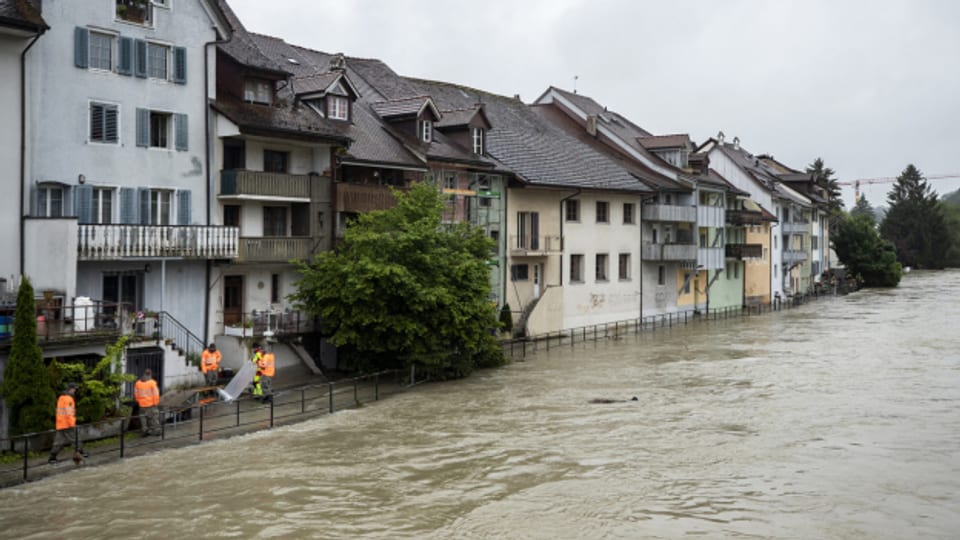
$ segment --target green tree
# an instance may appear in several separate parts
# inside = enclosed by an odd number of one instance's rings
[[[850,212],[850,215],[854,217],[863,217],[867,219],[875,226],[876,224],[876,214],[874,209],[865,196],[861,196],[854,207]]]
[[[82,363],[69,363],[51,362],[50,371],[53,388],[61,388],[68,382],[78,383],[77,400],[77,421],[83,423],[94,422],[109,416],[120,415],[120,398],[124,383],[136,380],[135,375],[123,373],[123,353],[130,336],[122,336],[114,343],[107,346],[105,356],[91,368]]]
[[[830,168],[825,166],[822,158],[818,157],[813,163],[807,166],[806,173],[812,173],[816,183],[826,190],[829,196],[829,210],[831,217],[835,217],[839,218],[845,207],[842,197],[842,192],[837,180],[834,176],[835,172]]]
[[[36,308],[33,288],[28,278],[24,277],[19,287],[13,325],[13,337],[10,352],[4,372],[4,380],[0,389],[10,414],[10,434],[15,435],[52,429],[56,402],[56,393],[51,387],[48,372],[44,364],[42,352],[37,341]]]
[[[900,175],[888,195],[889,208],[880,226],[881,236],[894,244],[900,262],[905,266],[942,269],[946,262],[946,255],[951,247],[951,238],[937,194],[930,187],[920,171],[911,163]]]
[[[336,251],[319,254],[310,264],[300,264],[301,279],[298,292],[292,295],[307,311],[322,318],[322,332],[338,349],[350,368],[362,370],[396,368],[416,365],[420,371],[438,378],[462,377],[475,368],[502,364],[504,358],[494,335],[499,325],[496,308],[488,302],[489,270],[485,263],[494,246],[481,230],[464,223],[444,226],[441,220],[443,205],[440,193],[432,186],[421,182],[407,192],[394,191],[398,204],[392,209],[362,214],[347,230],[343,241]]]
[[[872,220],[866,216],[849,215],[840,220],[836,233],[831,236],[834,248],[841,263],[846,267],[848,274],[862,278],[865,286],[872,287],[892,287],[898,284],[902,276],[902,268],[897,259],[893,244],[881,238]]]
[[[946,266],[955,268],[960,267],[960,204],[954,204],[947,202],[941,201],[941,206],[948,231],[951,237],[951,246],[947,251],[945,257],[945,262]],[[960,193],[956,191],[955,195]]]

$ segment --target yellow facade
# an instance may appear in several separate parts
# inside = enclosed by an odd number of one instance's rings
[[[762,258],[745,259],[744,301],[746,305],[769,304],[771,300],[771,273],[770,224],[766,222],[761,225],[746,226],[746,244],[762,244]]]
[[[680,270],[677,276],[677,287],[680,292],[678,295],[677,302],[678,307],[695,307],[707,301],[706,291],[707,287],[707,271],[703,270],[697,272],[696,276],[690,279],[688,286],[684,287],[686,277],[694,271],[692,270]]]

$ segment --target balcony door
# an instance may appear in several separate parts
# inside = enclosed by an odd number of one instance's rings
[[[225,139],[223,143],[223,149],[224,153],[223,160],[223,169],[227,170],[246,169],[245,148],[243,139]]]
[[[102,297],[105,313],[116,313],[118,305],[122,305],[124,309],[133,312],[142,310],[142,292],[143,278],[139,272],[127,272],[125,273],[116,273],[104,274],[102,278]]]
[[[224,276],[223,315],[223,319],[224,325],[233,325],[242,323],[243,317],[243,276]]]

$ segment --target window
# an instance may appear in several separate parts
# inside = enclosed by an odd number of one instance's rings
[[[37,190],[37,217],[64,217],[64,189],[59,186],[40,186]]]
[[[689,294],[691,289],[690,288],[690,283],[692,280],[692,275],[688,272],[684,272],[684,283],[682,289],[682,294]]]
[[[583,283],[583,254],[571,254],[570,259],[570,283]]]
[[[419,120],[418,123],[418,138],[424,142],[428,143],[432,141],[432,122],[429,120]]]
[[[634,203],[624,203],[623,208],[623,224],[635,224],[635,207]]]
[[[481,128],[473,128],[472,130],[473,152],[482,155],[484,152],[484,130]]]
[[[113,66],[113,35],[94,32],[89,32],[89,67],[93,69],[112,70]]]
[[[595,257],[595,281],[600,282],[608,280],[608,254],[597,254]]]
[[[489,233],[489,238],[493,241],[494,245],[492,252],[493,255],[499,257],[500,253],[500,231],[496,230],[491,230]]]
[[[148,77],[163,80],[167,80],[168,76],[168,59],[170,51],[170,46],[147,42],[147,67]]]
[[[814,250],[820,249],[818,248],[819,242],[819,237],[817,236],[811,236],[811,248]]]
[[[238,205],[225,205],[223,212],[223,226],[238,227],[240,226],[240,217],[241,207]]]
[[[596,204],[596,223],[609,223],[609,203],[604,201],[598,201]]]
[[[98,224],[110,224],[113,223],[114,189],[110,188],[95,188],[93,191],[93,223]]]
[[[659,266],[658,267],[658,285],[665,285],[665,266],[661,265]]]
[[[579,201],[575,199],[569,199],[565,201],[565,212],[566,216],[565,218],[567,222],[579,222]]]
[[[702,248],[706,248],[707,246],[707,233],[705,232],[700,232],[699,239],[699,247]]]
[[[517,212],[517,242],[516,247],[522,249],[539,250],[539,212]]]
[[[150,111],[149,116],[150,135],[149,146],[155,148],[169,148],[169,132],[172,116],[170,113]]]
[[[149,24],[152,20],[152,6],[150,0],[116,0],[116,15],[117,19],[128,22],[139,24]]]
[[[287,207],[277,207],[265,206],[263,209],[263,236],[272,236],[277,237],[286,236],[287,230],[286,221],[287,211]]]
[[[624,281],[630,280],[630,260],[631,258],[629,253],[622,253],[618,255],[619,263],[619,280]]]
[[[778,245],[777,236],[773,236],[773,248],[776,249],[777,249]]]
[[[92,142],[108,144],[114,144],[118,143],[118,107],[115,105],[110,105],[99,103],[90,103],[90,128],[89,141]]]
[[[457,184],[457,179],[455,175],[445,176],[444,183],[444,188],[454,190],[452,189],[457,189],[458,185]]]
[[[317,212],[317,232],[322,234],[324,230],[325,216],[325,212]]]
[[[280,278],[279,274],[271,274],[271,303],[279,303],[280,299]]]
[[[279,151],[269,150],[264,150],[263,168],[264,172],[269,172],[286,173],[288,164],[288,153]]]
[[[528,274],[528,265],[524,264],[516,264],[511,266],[511,281],[526,281],[529,279]]]
[[[149,225],[170,225],[172,191],[166,190],[150,190],[149,195]]]
[[[328,118],[336,120],[348,120],[349,110],[349,102],[347,98],[342,96],[328,96],[327,101],[327,114]]]
[[[273,87],[268,81],[256,79],[247,79],[244,84],[244,100],[248,102],[267,104],[272,103]]]

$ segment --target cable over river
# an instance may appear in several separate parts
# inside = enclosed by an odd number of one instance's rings
[[[429,385],[373,404],[290,426],[79,470],[0,491],[0,538],[458,538],[625,538],[956,539],[960,533],[960,271],[911,273],[893,290],[865,291],[768,315],[708,322],[541,351],[505,368],[477,373],[467,380]]]

